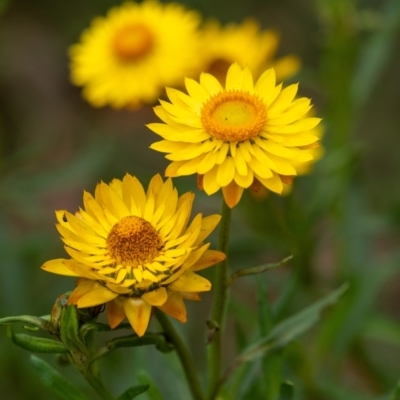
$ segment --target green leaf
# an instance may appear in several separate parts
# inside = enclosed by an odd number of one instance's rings
[[[0,318],[0,325],[3,324],[18,322],[29,324],[47,331],[51,330],[50,325],[48,321],[42,318],[34,316],[24,315],[20,315],[22,316],[14,316],[2,318]]]
[[[98,359],[105,356],[112,351],[118,348],[127,347],[133,347],[149,345],[155,345],[158,350],[165,353],[173,350],[173,346],[168,342],[163,334],[147,332],[144,336],[140,337],[135,334],[130,335],[116,338],[112,339],[106,343],[106,345],[98,349],[95,353],[90,360],[89,364]]]
[[[119,396],[117,400],[130,400],[145,392],[149,389],[150,386],[147,384],[145,385],[140,385],[134,386],[128,389],[120,396]]]
[[[32,364],[34,368],[38,374],[42,383],[62,400],[90,400],[85,396],[74,386],[68,381],[58,372],[46,362],[37,357],[32,355],[30,359]]]
[[[65,346],[72,351],[77,350],[77,349],[85,354],[87,351],[86,347],[82,341],[79,335],[79,326],[78,313],[75,305],[70,305],[63,308],[61,318],[60,329],[60,333],[61,339]]]
[[[14,334],[14,333],[11,327],[9,327],[7,332],[12,341],[18,346],[22,348],[31,352],[38,353],[65,353],[69,350],[60,342],[53,340],[45,338],[37,337],[25,334]]]
[[[277,400],[293,400],[294,398],[294,386],[292,382],[286,381],[281,384],[279,397],[278,398]]]
[[[324,308],[336,302],[347,289],[349,285],[345,284],[338,289],[291,317],[283,321],[274,327],[269,334],[247,347],[234,361],[223,376],[222,380],[224,380],[241,364],[252,361],[261,357],[274,350],[280,349],[305,332],[318,322],[320,313]]]

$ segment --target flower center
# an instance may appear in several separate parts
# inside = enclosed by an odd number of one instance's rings
[[[206,132],[217,139],[229,142],[243,141],[259,135],[264,128],[267,118],[266,106],[262,100],[258,97],[249,93],[234,90],[219,93],[210,99],[204,106],[201,111],[201,120]]]
[[[117,57],[124,61],[133,61],[143,56],[149,52],[153,45],[153,37],[147,26],[140,24],[134,24],[123,27],[114,35],[113,46],[114,51]]]
[[[128,216],[123,218],[113,226],[108,235],[107,240],[107,247],[111,256],[115,259],[117,263],[134,267],[153,260],[159,253],[162,243],[160,238],[157,232],[149,222],[137,216]]]

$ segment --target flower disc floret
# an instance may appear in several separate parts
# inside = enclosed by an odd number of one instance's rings
[[[220,221],[220,215],[212,215],[204,218],[199,213],[189,224],[189,219],[194,198],[193,193],[186,193],[179,197],[169,178],[164,182],[159,175],[154,176],[146,192],[136,177],[127,174],[122,180],[115,179],[109,185],[102,183],[97,185],[94,198],[90,193],[84,192],[84,209],[80,209],[75,215],[63,210],[56,212],[58,222],[57,227],[65,244],[65,249],[71,258],[50,260],[42,266],[44,270],[58,274],[77,277],[77,286],[69,298],[69,303],[81,308],[106,304],[109,325],[114,328],[126,317],[139,337],[145,333],[151,316],[152,306],[156,307],[182,322],[186,322],[186,311],[184,299],[200,300],[200,293],[211,289],[211,283],[195,272],[220,262],[226,257],[223,253],[209,249],[210,244],[203,242]]]
[[[113,44],[115,55],[123,61],[135,61],[151,51],[154,40],[153,35],[150,31],[149,28],[142,24],[135,24],[129,25],[123,27],[115,33]]]
[[[107,248],[112,258],[122,265],[130,265],[134,267],[147,262],[152,262],[157,256],[162,246],[162,241],[154,227],[147,221],[140,217],[134,216],[127,216],[123,218],[112,227],[107,237]]]
[[[228,91],[219,93],[211,98],[204,106],[201,111],[201,121],[206,131],[211,134],[214,138],[228,142],[237,142],[246,140],[259,135],[266,123],[266,107],[262,100],[256,96],[251,94],[238,91]]]

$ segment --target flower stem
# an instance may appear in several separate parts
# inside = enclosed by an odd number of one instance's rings
[[[167,337],[171,342],[174,346],[176,350],[184,371],[194,400],[204,400],[204,396],[194,365],[193,361],[189,352],[187,348],[182,339],[166,315],[162,312],[156,309],[155,314]]]
[[[219,383],[222,365],[222,336],[226,310],[227,287],[228,275],[228,265],[227,258],[216,267],[216,273],[214,285],[213,284],[214,297],[211,316],[213,322],[217,328],[213,335],[209,350],[208,359],[209,385],[208,399],[211,400],[215,399],[219,389]],[[223,199],[222,209],[221,213],[222,217],[220,224],[219,232],[218,249],[227,254],[229,243],[229,235],[231,215],[231,210],[227,205]]]

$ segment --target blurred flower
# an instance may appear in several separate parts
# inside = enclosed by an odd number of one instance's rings
[[[166,313],[182,322],[186,322],[186,310],[183,299],[200,300],[199,292],[209,291],[212,283],[194,272],[215,264],[224,259],[225,255],[218,251],[208,250],[210,243],[203,244],[204,239],[213,231],[220,219],[220,215],[212,215],[204,218],[199,213],[188,226],[194,196],[192,192],[179,196],[170,179],[164,182],[159,175],[153,176],[146,193],[137,178],[128,174],[121,180],[115,179],[108,185],[103,182],[97,185],[94,198],[90,193],[84,192],[84,202],[85,210],[81,209],[76,215],[63,211],[56,212],[58,222],[57,227],[65,244],[65,249],[72,259],[57,259],[46,262],[42,267],[46,271],[62,275],[80,277],[78,285],[69,297],[69,304],[76,304],[78,308],[92,307],[106,303],[109,326],[115,328],[126,316],[135,332],[141,337],[145,332],[150,319],[152,306],[156,306]]]
[[[90,27],[83,33],[80,43],[73,45],[70,50],[71,62],[71,78],[74,85],[83,86],[83,96],[95,107],[110,105],[115,108],[127,107],[134,108],[144,103],[151,104],[156,100],[164,86],[180,82],[183,76],[192,73],[198,62],[198,34],[197,29],[200,19],[198,13],[186,11],[180,4],[162,4],[154,0],[148,0],[141,3],[127,2],[120,6],[112,8],[105,17],[96,17]]]
[[[275,61],[273,59],[279,44],[279,37],[277,33],[271,30],[267,30],[261,31],[258,22],[252,19],[248,19],[240,24],[230,23],[223,27],[216,20],[212,20],[206,23],[202,31],[203,46],[202,57],[203,71],[213,75],[224,85],[227,71],[229,67],[233,62],[237,62],[241,67],[248,67],[255,78],[258,78],[263,71],[270,67],[274,67],[277,79],[280,80],[288,78],[297,72],[300,66],[300,62],[298,58],[292,55],[285,56]]]
[[[175,89],[166,89],[171,103],[160,101],[161,106],[155,107],[155,112],[165,123],[150,123],[149,128],[165,139],[150,146],[155,150],[167,153],[166,158],[172,161],[166,169],[166,175],[172,177],[195,174],[199,174],[199,184],[209,196],[222,188],[223,195],[228,206],[232,208],[240,201],[244,189],[251,187],[256,190],[261,186],[278,193],[282,192],[284,183],[290,182],[297,173],[298,165],[308,162],[313,159],[312,152],[308,147],[317,145],[319,138],[313,131],[321,119],[305,117],[311,108],[310,99],[304,98],[295,99],[298,88],[296,83],[282,90],[282,84],[277,85],[274,70],[270,69],[264,72],[255,85],[249,68],[242,69],[236,62],[228,70],[225,90],[217,79],[210,74],[204,73],[200,76],[200,84],[191,79],[186,79],[187,95]]]

